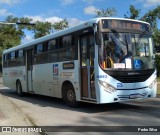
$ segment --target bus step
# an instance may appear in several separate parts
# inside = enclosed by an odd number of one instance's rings
[[[82,97],[83,100],[93,101],[96,102],[96,99],[86,97]]]

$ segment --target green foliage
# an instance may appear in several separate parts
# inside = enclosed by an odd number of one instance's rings
[[[160,44],[160,30],[159,30],[157,25],[160,18],[160,6],[158,6],[152,10],[150,10],[140,19],[143,21],[145,21],[151,24],[153,31],[153,39],[155,46],[159,46]]]
[[[156,55],[155,58],[156,65],[157,71],[157,75],[160,76],[160,55]]]
[[[20,44],[21,38],[24,37],[24,32],[22,31],[23,30],[18,28],[17,30],[16,26],[12,25],[7,25],[1,24],[0,27],[0,57],[2,57],[1,55],[4,49],[7,49],[17,45]],[[7,22],[17,22],[18,20],[18,18],[12,16],[8,16],[6,19]],[[1,58],[0,60],[1,62]]]
[[[152,10],[150,10],[140,19],[143,21],[145,21],[151,24],[151,25],[154,29],[157,28],[157,22],[159,18],[160,20],[160,6],[158,6]]]
[[[155,46],[159,46],[160,44],[160,30],[156,29],[154,29],[153,38],[153,39]]]
[[[107,8],[106,10],[104,9],[99,10],[95,11],[96,13],[96,17],[107,17],[116,16],[116,10],[113,8]]]
[[[35,27],[33,27],[34,35],[35,38],[39,38],[51,33],[51,31],[53,27],[51,23],[49,22],[41,22],[37,21]]]
[[[129,15],[128,17],[125,13],[124,16],[125,18],[136,19],[138,18],[141,11],[140,9],[136,9],[133,5],[130,5],[130,10],[129,8],[130,12],[131,13],[127,12],[128,15],[129,13]]]
[[[53,25],[54,29],[57,30],[61,30],[65,28],[69,27],[68,24],[68,23],[67,19],[65,19],[61,21],[54,24]]]

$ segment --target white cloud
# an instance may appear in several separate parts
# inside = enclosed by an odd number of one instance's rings
[[[69,5],[74,3],[75,2],[77,1],[75,0],[61,0],[61,4],[64,5]]]
[[[38,16],[25,16],[34,20],[32,21],[34,22],[38,21],[45,22],[49,22],[53,23],[58,22],[63,20],[64,19],[54,16],[56,17],[50,17],[46,18],[41,16],[36,15]]]
[[[160,5],[160,0],[146,0],[146,2],[144,4],[145,7],[155,6]]]
[[[69,23],[69,26],[73,26],[83,22],[83,21],[76,18],[71,18],[67,19]]]
[[[85,8],[84,9],[84,13],[87,14],[93,15],[97,13],[95,11],[99,10],[94,6],[89,6]]]
[[[57,16],[45,18],[45,17],[38,15],[40,16],[36,15],[38,16],[25,16],[32,19],[33,19],[33,23],[37,21],[46,22],[51,22],[53,24],[57,22],[59,22],[63,20],[64,18],[57,17]],[[67,21],[68,19],[69,26],[73,26],[82,22],[84,22],[76,18],[68,18]]]
[[[88,4],[93,4],[95,2],[100,2],[104,0],[81,0],[84,2]]]
[[[143,7],[148,7],[160,5],[160,0],[136,0],[136,3],[145,3],[143,5],[145,6]]]
[[[9,5],[13,5],[18,3],[22,0],[0,0],[0,5],[4,4]]]
[[[6,16],[11,15],[13,14],[7,11],[9,10],[5,9],[0,9],[0,16]]]
[[[21,44],[32,41],[33,39],[34,41],[34,37],[30,35],[26,35],[25,38],[24,37],[21,41]]]
[[[45,21],[52,22],[50,23],[55,23],[63,20],[64,19],[54,16],[56,17],[50,17],[45,19]]]

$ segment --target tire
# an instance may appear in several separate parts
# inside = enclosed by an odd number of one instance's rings
[[[21,97],[23,96],[22,87],[20,81],[18,81],[16,85],[16,87],[17,95]]]
[[[64,87],[66,88],[63,88],[63,99],[66,103],[68,106],[73,107],[78,107],[79,105],[78,101],[76,101],[76,97],[74,89],[72,85],[70,84],[69,84]]]

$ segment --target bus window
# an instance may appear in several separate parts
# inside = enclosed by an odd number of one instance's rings
[[[11,58],[11,54],[9,52],[7,55],[7,60],[10,60]]]
[[[25,56],[23,54],[23,50],[19,50],[18,53],[18,58]]]
[[[24,53],[23,48],[22,50],[18,50],[17,53],[17,66],[21,66],[24,65]]]
[[[63,39],[63,47],[71,46],[72,42],[72,36],[70,35],[66,35],[68,36],[64,36]]]
[[[7,67],[7,54],[4,54],[3,57],[3,67]]]
[[[15,52],[12,52],[11,55],[11,60],[15,58]]]
[[[3,57],[3,61],[4,61],[8,60],[6,58],[6,54],[4,54]]]
[[[55,39],[48,42],[48,52],[50,50],[54,50],[58,48],[58,45],[56,40]]]
[[[43,44],[38,44],[36,50],[36,54],[38,54],[43,52]]]

